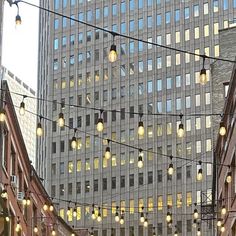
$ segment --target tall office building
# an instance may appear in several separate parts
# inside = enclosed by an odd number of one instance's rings
[[[94,228],[95,235],[152,235],[154,226],[156,235],[171,235],[176,231],[183,235],[196,235],[198,227],[204,235],[214,235],[214,228],[212,224],[212,216],[205,214],[212,206],[211,196],[212,182],[212,164],[197,165],[199,160],[212,162],[212,141],[213,133],[210,115],[200,116],[189,114],[212,113],[211,83],[209,72],[210,59],[205,62],[209,80],[204,86],[199,83],[199,73],[203,63],[201,58],[185,53],[181,53],[152,45],[153,42],[197,53],[219,57],[218,30],[228,27],[236,21],[236,0],[189,1],[117,0],[109,1],[61,0],[49,1],[41,1],[41,6],[70,17],[113,31],[148,41],[149,44],[121,37],[114,38],[118,53],[118,60],[112,63],[107,58],[113,38],[110,34],[45,11],[40,11],[39,64],[38,96],[54,101],[52,103],[41,100],[38,112],[54,121],[44,123],[44,137],[38,140],[38,151],[36,165],[39,173],[46,181],[47,188],[51,196],[78,202],[76,219],[72,217],[72,211],[66,216],[68,204],[59,200],[60,215],[76,227]],[[62,111],[64,115],[66,124],[78,129],[76,150],[71,150],[70,141],[74,134],[73,129],[59,128],[57,124],[58,116]],[[96,129],[96,124],[101,112],[93,108],[104,109],[103,116],[105,128],[101,134]],[[186,135],[181,139],[176,135],[181,116],[171,116],[181,113]],[[92,205],[101,207],[102,221],[92,220]],[[196,207],[203,219],[196,228],[192,228],[193,212]],[[128,145],[147,150],[143,152],[144,168],[138,168],[139,152]],[[115,223],[116,205],[120,214],[124,209],[125,224]],[[147,229],[139,221],[141,207],[149,223]],[[138,136],[138,123],[140,119],[144,122],[145,131],[143,136]],[[203,181],[196,181],[197,172],[201,167],[203,171]],[[111,148],[111,158],[107,160],[104,155],[107,146]],[[168,165],[172,163],[175,171],[172,176],[167,174]],[[173,217],[171,224],[166,222],[167,212]],[[175,158],[171,159],[171,155],[187,158],[193,162]],[[111,139],[126,145],[109,142],[105,139]],[[134,113],[144,114],[142,117]]]
[[[1,70],[1,75],[2,79],[7,81],[8,83],[9,89],[11,93],[12,91],[11,95],[16,112],[17,116],[20,126],[23,137],[25,142],[28,154],[29,157],[34,167],[35,165],[36,143],[36,116],[34,115],[33,114],[36,114],[37,109],[36,107],[37,103],[35,98],[36,94],[35,91],[26,84],[11,72],[4,67],[2,65]],[[22,94],[26,96],[26,98],[24,98],[25,108],[26,110],[25,114],[24,115],[20,115],[19,111],[19,107],[21,103],[23,100],[23,96],[17,94]],[[30,112],[34,113],[32,114],[30,113]]]

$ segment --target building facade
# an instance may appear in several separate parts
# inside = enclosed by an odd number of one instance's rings
[[[74,219],[65,216],[67,205],[63,204],[58,205],[61,216],[76,227],[95,228],[95,235],[152,235],[154,229],[157,235],[171,235],[176,231],[185,235],[195,235],[199,227],[204,235],[213,235],[215,228],[210,220],[201,222],[197,228],[192,228],[192,213],[196,207],[200,213],[203,206],[211,205],[212,183],[213,139],[212,122],[212,82],[209,74],[209,81],[204,86],[199,83],[199,73],[202,67],[202,59],[187,53],[181,53],[121,37],[115,37],[113,42],[117,45],[118,61],[111,63],[108,59],[108,53],[114,38],[110,34],[42,10],[40,14],[39,39],[39,65],[38,96],[42,99],[46,98],[52,102],[41,101],[38,105],[38,113],[54,121],[44,123],[45,135],[37,142],[37,156],[36,165],[39,175],[46,179],[49,195],[79,201],[88,205],[81,205],[81,217]],[[152,42],[201,54],[219,57],[219,29],[227,28],[234,24],[236,16],[236,0],[186,1],[119,0],[115,1],[65,1],[41,1],[41,6],[62,14],[109,30]],[[70,141],[74,134],[74,129],[58,128],[57,121],[59,112],[64,113],[66,125],[79,129],[76,133],[78,145],[76,150],[70,149]],[[197,169],[197,162],[202,160],[210,163],[203,165],[203,182],[196,181]],[[103,219],[100,223],[91,219],[93,204],[100,209]],[[176,134],[181,112],[185,129],[185,136],[181,139]],[[139,221],[141,207],[148,216],[149,225],[147,231]],[[144,150],[144,165],[141,169],[137,167],[139,152],[129,146],[134,146]],[[97,119],[100,115],[99,109],[103,109],[104,129],[102,133],[96,130]],[[172,159],[175,171],[172,177],[168,176],[166,171],[171,161],[171,155],[191,160]],[[124,210],[125,223],[121,225],[115,222],[116,205],[120,214]],[[138,136],[137,131],[141,114],[145,129],[144,137]],[[112,157],[108,160],[103,156],[108,145],[111,149]],[[172,224],[167,224],[165,219],[168,212],[172,213]],[[212,61],[206,60],[205,65],[208,72]],[[201,113],[210,114],[206,116],[190,115]],[[106,140],[115,140],[123,145]]]
[[[234,136],[236,131],[235,128],[235,118],[233,114],[235,113],[235,104],[234,99],[236,92],[236,68],[234,64],[225,62],[215,62],[212,66],[213,96],[213,109],[214,113],[222,113],[222,117],[215,118],[218,125],[217,130],[221,121],[226,129],[226,136],[220,136],[217,132],[217,137],[215,147],[215,158],[216,164],[217,186],[215,194],[216,198],[216,217],[225,228],[224,232],[221,231],[221,227],[218,227],[218,235],[228,235],[232,236],[236,234],[236,219],[235,215],[236,209],[235,195],[236,191],[235,186],[236,177],[235,168],[235,144],[236,142]],[[226,54],[229,59],[235,60],[236,56],[236,48],[235,44],[236,36],[236,27],[233,28],[221,30],[219,35],[220,37],[220,54],[223,58]],[[222,209],[225,205],[227,213],[224,215],[221,214]]]
[[[2,59],[2,41],[3,35],[2,37],[3,29],[3,13],[4,5],[4,1],[0,1],[0,65],[1,67]]]
[[[29,157],[32,162],[33,166],[35,166],[36,144],[36,116],[37,110],[36,106],[37,106],[36,94],[34,90],[32,89],[26,84],[11,72],[4,67],[2,67],[1,71],[1,75],[2,79],[7,81],[8,83],[9,89],[11,93],[17,116],[21,129],[22,133],[26,146],[28,154]],[[26,96],[24,99],[25,107],[26,111],[24,115],[20,115],[19,110],[20,104],[23,100],[23,96],[20,95],[22,94]],[[31,112],[26,112],[29,111]]]
[[[66,236],[77,235],[69,225],[59,216],[55,209],[51,211],[42,209],[45,203],[50,206],[53,206],[53,201],[49,197],[43,186],[42,181],[37,174],[29,159],[24,141],[14,108],[7,84],[4,80],[3,87],[7,92],[1,92],[1,100],[0,111],[4,108],[6,118],[4,122],[1,118],[0,131],[0,159],[1,163],[0,176],[0,235],[9,235],[13,236],[26,235],[35,235],[36,233],[41,236],[46,235],[53,235],[51,231],[55,230],[56,235]]]

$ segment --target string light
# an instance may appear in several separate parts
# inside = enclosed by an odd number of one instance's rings
[[[73,217],[77,217],[77,211],[76,207],[74,207],[73,212]]]
[[[6,199],[8,198],[8,194],[6,189],[3,189],[1,193],[1,198]]]
[[[224,124],[222,120],[220,123],[219,133],[221,136],[225,136],[226,134],[226,126],[225,128]]]
[[[178,236],[178,232],[179,231],[175,230],[174,236]]]
[[[72,138],[71,143],[71,147],[72,149],[76,149],[77,145],[77,140],[76,135],[77,129],[74,129],[74,136]]]
[[[168,175],[173,175],[174,171],[173,163],[172,162],[172,158],[174,157],[170,156],[171,163],[170,163],[167,171],[168,173]]]
[[[110,49],[109,56],[108,57],[110,62],[115,62],[117,59],[117,54],[116,45],[114,44],[115,34],[116,33],[112,33],[113,39],[113,44],[112,44]]]
[[[43,208],[44,211],[47,211],[48,210],[48,206],[47,203],[44,203]]]
[[[201,236],[201,231],[200,226],[197,230],[197,236]]]
[[[102,116],[103,110],[100,110],[100,118],[99,118],[97,123],[97,127],[96,127],[98,132],[102,132],[104,128],[104,124]]]
[[[204,54],[203,59],[203,66],[200,72],[200,79],[199,80],[200,84],[205,85],[207,82],[206,69],[204,67],[205,63],[205,59],[206,57]]]
[[[71,209],[68,205],[67,212],[67,216],[69,216],[71,211]]]
[[[54,228],[53,227],[51,234],[53,236],[57,235],[56,234],[56,232]]]
[[[1,108],[3,109],[0,109],[0,122],[5,122],[6,118],[6,113],[5,109]]]
[[[27,203],[27,202],[26,198],[24,197],[22,201],[22,203],[25,207]]]
[[[225,205],[223,205],[221,209],[221,214],[224,215],[228,212],[227,211]]]
[[[143,223],[144,223],[145,220],[144,215],[144,207],[142,207],[142,210],[140,216],[140,222]]]
[[[197,227],[197,219],[194,219],[193,222],[192,226],[195,228]]]
[[[142,168],[143,166],[143,154],[142,149],[139,149],[138,163],[138,168]]]
[[[195,207],[193,215],[194,219],[198,219],[199,215],[198,211]],[[196,202],[195,205],[196,207]]]
[[[50,204],[49,208],[49,212],[50,210],[51,212],[55,209],[54,208],[53,204]]]
[[[138,134],[139,136],[143,136],[145,131],[144,128],[144,124],[142,120],[141,121],[143,114],[144,113],[140,113],[139,116],[140,116],[140,120],[138,124]]]
[[[120,218],[119,220],[119,215],[118,211],[119,207],[117,205],[116,207],[115,220],[117,222],[119,222]]]
[[[98,211],[97,221],[100,222],[102,221],[101,210],[100,212],[100,208],[99,206]]]
[[[178,137],[182,138],[184,135],[184,126],[182,122],[183,114],[181,114],[179,115],[180,119],[180,122],[177,133],[178,135]]]
[[[232,172],[230,171],[228,171],[226,179],[226,181],[228,184],[232,182]]]
[[[171,214],[172,213],[168,212],[167,211],[166,220],[168,223],[171,222],[172,219]]]
[[[222,226],[222,219],[218,219],[217,222],[217,226],[220,227]]]
[[[25,113],[25,104],[23,100],[20,104],[19,113],[19,114],[23,116]]]
[[[59,113],[58,123],[59,127],[64,127],[65,123],[64,115],[61,111],[61,113]]]
[[[34,233],[38,233],[38,227],[36,226],[34,226],[34,230],[33,228]]]
[[[121,215],[120,220],[120,224],[123,225],[124,223],[124,212],[123,209]]]
[[[220,230],[222,233],[225,232],[225,228],[224,224],[222,224]]]
[[[107,146],[105,152],[105,157],[108,161],[111,157],[111,153],[110,148],[111,147]],[[107,140],[109,146],[109,144],[110,140]]]
[[[148,227],[148,221],[147,216],[144,221],[143,225],[145,228]]]
[[[20,232],[21,228],[19,218],[19,216],[17,222],[15,229],[16,232]]]
[[[37,125],[36,132],[37,136],[42,136],[43,134],[42,123],[41,125],[42,116],[40,116],[39,121]]]
[[[200,160],[199,163],[199,169],[197,175],[197,180],[200,181],[202,180],[203,176],[203,171],[201,166],[202,162]]]
[[[92,206],[92,215],[91,215],[93,220],[97,219],[96,218],[94,207],[94,203]]]

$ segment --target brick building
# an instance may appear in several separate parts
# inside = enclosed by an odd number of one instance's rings
[[[217,205],[216,212],[217,212],[216,216],[219,222],[220,221],[218,229],[218,235],[227,235],[232,236],[236,235],[236,175],[236,165],[235,156],[236,142],[235,135],[236,137],[235,115],[228,115],[236,113],[236,104],[235,100],[236,94],[236,66],[234,66],[229,85],[228,92],[223,112],[222,123],[226,128],[226,136],[218,136],[216,143],[215,155],[217,163],[217,175],[218,182],[217,186],[216,201]],[[222,214],[222,210],[225,206],[226,214]]]
[[[0,235],[28,235],[36,235],[36,230],[38,235],[56,235],[52,232],[54,228],[57,235],[63,235],[68,236],[73,235],[77,235],[70,226],[67,225],[61,217],[60,218],[55,210],[56,209],[51,207],[51,211],[44,209],[44,204],[46,203],[48,207],[54,204],[46,192],[42,184],[43,179],[40,179],[30,162],[17,119],[16,113],[12,104],[12,100],[8,92],[2,92],[0,107],[1,113],[4,106],[6,117],[4,122],[0,121],[0,148],[0,174]],[[9,91],[7,83],[3,81],[2,86],[3,89]],[[3,105],[3,100],[5,101]]]

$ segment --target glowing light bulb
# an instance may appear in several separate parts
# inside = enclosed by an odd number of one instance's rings
[[[61,113],[59,114],[58,123],[59,127],[63,127],[65,125],[65,121],[63,113]]]
[[[144,223],[145,219],[144,217],[144,213],[142,211],[140,217],[140,222],[143,223]]]
[[[24,197],[22,201],[22,203],[25,207],[27,203],[27,202],[26,198]]]
[[[221,229],[220,227],[220,230],[222,233],[225,232],[225,227],[222,223]]]
[[[139,121],[138,128],[138,135],[143,136],[145,131],[144,128],[144,126],[143,121]]]
[[[232,173],[230,172],[228,172],[226,179],[227,184],[228,183],[231,183],[232,181]]]
[[[170,163],[168,169],[168,173],[169,175],[173,175],[174,170],[173,165],[174,164]]]
[[[199,227],[197,231],[197,236],[201,236],[201,229]]]
[[[178,232],[176,231],[175,230],[174,236],[178,236]]]
[[[105,157],[107,160],[111,158],[111,156],[110,147],[106,147],[105,156]]]
[[[117,56],[116,45],[112,44],[110,49],[109,56],[108,57],[110,62],[115,62],[117,60]]]
[[[92,210],[92,219],[95,220],[96,218],[95,212],[96,211]]]
[[[73,211],[73,217],[76,217],[77,215],[77,211],[76,206]]]
[[[119,222],[120,218],[119,220],[119,213],[117,211],[115,214],[115,221],[118,222]]]
[[[75,149],[77,146],[77,140],[75,136],[73,136],[71,141],[71,145],[72,149]]]
[[[184,135],[184,127],[183,123],[180,123],[179,125],[178,132],[177,130],[178,137],[182,138]]]
[[[4,189],[3,188],[1,195],[1,196],[3,199],[7,199],[8,198],[8,194],[6,190]]]
[[[226,135],[226,129],[222,121],[220,124],[219,134],[222,136]]]
[[[1,109],[0,112],[0,122],[5,122],[6,118],[6,113],[4,109]]]
[[[26,201],[26,205],[29,206],[30,206],[31,202],[30,198],[29,197]]]
[[[25,103],[22,101],[20,105],[19,111],[20,115],[24,115],[25,113]]]
[[[17,222],[15,230],[16,232],[20,232],[21,228],[20,224],[21,223]]]
[[[10,220],[9,216],[6,216],[5,218],[6,222],[9,222]]]
[[[51,233],[52,236],[55,236],[56,235],[56,231],[53,229]]]
[[[217,226],[220,227],[222,226],[222,221],[219,219],[217,222]]]
[[[43,206],[43,210],[46,211],[48,210],[48,205],[45,203]]]
[[[38,233],[38,229],[37,226],[35,226],[33,231],[35,232],[33,233]]]
[[[198,181],[201,181],[203,178],[203,172],[201,167],[198,171],[197,178]]]
[[[171,222],[171,216],[170,212],[167,212],[166,220],[167,222]]]
[[[21,25],[22,21],[20,15],[18,13],[15,19],[16,26],[17,26]]]
[[[72,232],[71,236],[75,236],[74,232],[73,234]]]
[[[193,215],[194,219],[198,219],[199,215],[198,210],[196,209],[194,209],[194,214]]]
[[[221,213],[223,215],[225,215],[227,212],[226,207],[224,206],[222,206]]]
[[[43,131],[41,123],[39,122],[37,125],[37,127],[36,132],[37,136],[42,136],[43,135]]]
[[[68,207],[67,212],[67,216],[69,216],[71,211],[70,207]]]
[[[195,219],[194,218],[192,226],[195,228],[197,227],[197,220]]]
[[[125,216],[121,215],[120,222],[121,225],[125,224],[124,223],[124,217]]]
[[[104,125],[103,120],[104,119],[100,118],[98,120],[97,126],[97,130],[98,132],[102,132],[104,128]]]
[[[138,160],[138,168],[142,168],[143,166],[143,160],[141,155],[139,155]]]
[[[54,209],[54,206],[51,204],[49,207],[49,211],[51,211],[51,213]]]
[[[201,85],[205,85],[207,82],[206,69],[204,68],[202,68],[200,72],[200,76],[199,81]]]
[[[148,227],[148,219],[146,217],[143,224],[144,224],[144,227]]]
[[[102,221],[101,213],[99,212],[98,214],[97,221],[100,222]]]

